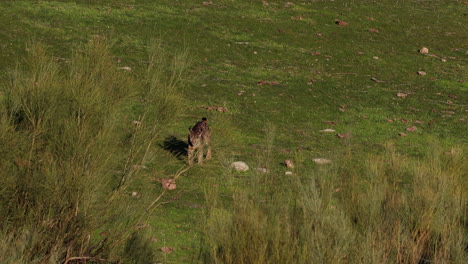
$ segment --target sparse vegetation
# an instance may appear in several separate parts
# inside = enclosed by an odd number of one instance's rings
[[[467,260],[466,243],[466,186],[466,160],[461,149],[453,149],[448,153],[443,153],[441,149],[434,147],[433,152],[418,160],[396,154],[391,145],[383,155],[370,155],[364,162],[351,158],[342,165],[322,165],[314,170],[297,168],[291,177],[277,173],[253,173],[242,187],[234,186],[232,198],[228,203],[221,200],[218,191],[207,190],[207,220],[204,226],[204,248],[205,256],[204,263],[463,263]]]
[[[0,195],[2,263],[58,263],[77,256],[113,256],[134,230],[132,224],[138,224],[145,211],[137,212],[128,218],[129,223],[120,227],[119,233],[98,238],[90,236],[121,214],[129,204],[125,202],[125,190],[131,181],[138,178],[142,167],[151,160],[148,153],[167,123],[182,107],[182,100],[176,89],[176,83],[181,81],[182,65],[168,65],[169,69],[163,69],[163,64],[167,64],[161,51],[155,47],[150,50],[150,61],[144,78],[139,79],[132,74],[118,69],[114,63],[106,40],[101,37],[95,37],[83,48],[78,50],[69,61],[61,62],[54,61],[42,44],[33,44],[29,50],[29,55],[12,74],[1,103],[1,127],[0,140],[2,147],[0,158],[1,176],[3,183]],[[128,241],[141,241],[139,234],[133,234]],[[126,243],[125,252],[136,245]],[[130,113],[125,110],[128,106],[137,109]],[[154,60],[155,56],[159,57],[158,68]]]

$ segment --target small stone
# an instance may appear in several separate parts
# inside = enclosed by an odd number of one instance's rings
[[[234,162],[229,166],[239,172],[244,172],[249,170],[249,168],[247,164],[245,162],[241,161],[238,161]]]
[[[134,191],[131,193],[132,197],[134,197],[138,196],[138,192]]]
[[[397,97],[405,98],[409,95],[408,94],[404,93],[397,93]]]
[[[332,133],[337,132],[333,129],[327,128],[329,129],[324,129],[319,131],[321,132],[328,133]]]
[[[164,253],[172,253],[176,250],[174,248],[170,247],[162,247],[160,250]]]
[[[292,175],[294,174],[290,171],[286,171],[285,174],[286,175]]]
[[[379,60],[380,58],[377,56],[373,56],[374,61],[375,60]]]
[[[174,179],[170,179],[164,178],[161,181],[161,182],[163,189],[169,190],[173,190],[176,189],[176,183]]]
[[[417,127],[415,126],[410,127],[406,128],[406,131],[409,132],[413,132],[417,131]]]
[[[425,47],[422,47],[419,51],[419,53],[424,54],[428,54],[429,53],[429,49]]]
[[[350,24],[346,22],[341,20],[337,20],[336,19],[335,24],[342,26],[347,26]]]
[[[263,167],[258,168],[254,169],[258,172],[263,173],[267,173],[268,171],[268,169]]]
[[[343,139],[351,138],[352,136],[352,134],[350,133],[339,133],[338,132],[337,137]]]
[[[418,71],[417,74],[420,75],[424,76],[428,74],[427,73],[423,71]]]
[[[294,168],[294,164],[292,160],[285,160],[284,163],[287,168]]]
[[[317,158],[313,159],[314,162],[319,165],[330,164],[332,161],[328,159],[320,158]]]
[[[400,135],[398,136],[404,137],[408,136],[404,133],[402,132],[398,134]]]
[[[118,67],[118,69],[130,72],[132,69],[131,67],[126,66],[124,67]]]

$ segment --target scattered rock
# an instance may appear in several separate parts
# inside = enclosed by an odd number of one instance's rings
[[[125,66],[123,67],[118,67],[118,69],[130,72],[132,69],[131,67]]]
[[[397,97],[404,98],[406,98],[408,95],[409,94],[403,93],[397,93]]]
[[[427,73],[423,71],[418,71],[417,74],[419,75],[423,75],[421,76],[427,75]]]
[[[379,80],[374,77],[372,77],[371,80],[378,83],[382,83],[386,81]]]
[[[244,172],[249,170],[249,168],[247,164],[245,162],[241,161],[238,161],[234,162],[229,166],[239,172]]]
[[[21,168],[28,168],[32,166],[32,162],[31,161],[20,158],[16,158],[18,159],[15,159],[15,165]]]
[[[229,110],[225,107],[211,106],[198,106],[198,108],[203,108],[210,111],[226,112]]]
[[[408,136],[404,133],[402,132],[398,134],[400,135],[398,136],[404,137]]]
[[[413,132],[417,131],[417,127],[415,126],[410,127],[406,128],[406,131],[409,132]]]
[[[285,174],[286,175],[292,175],[294,174],[290,171],[286,171]]]
[[[337,137],[342,138],[340,139],[350,138],[352,137],[351,133],[341,133],[337,134]]]
[[[254,169],[258,172],[263,173],[267,173],[268,171],[268,169],[263,167],[258,168]]]
[[[317,158],[313,159],[314,162],[319,165],[330,164],[332,161],[328,159],[320,158]]]
[[[165,247],[167,246],[163,247],[160,249],[163,253],[171,253],[175,251],[175,249],[171,247]]]
[[[422,47],[419,51],[419,53],[424,54],[428,54],[429,53],[429,49],[425,47]]]
[[[132,198],[133,197],[134,197],[138,196],[138,192],[134,191],[131,193]]]
[[[294,164],[292,160],[285,160],[284,163],[287,168],[294,168]]]
[[[257,82],[258,87],[259,86],[266,85],[270,85],[274,86],[275,85],[279,85],[279,82],[275,81],[267,81],[263,80],[259,82]]]
[[[138,127],[142,125],[142,122],[140,121],[134,120],[136,121],[132,121],[132,125],[133,124]]]
[[[294,20],[303,20],[303,17],[302,16],[298,16],[296,17],[292,16],[291,19]]]
[[[349,23],[345,22],[341,20],[335,20],[335,24],[342,26],[349,26]]]
[[[161,182],[163,189],[169,190],[173,190],[176,189],[176,184],[174,179],[163,178],[161,181]]]
[[[380,58],[377,56],[373,56],[374,61],[375,60],[379,60]]]
[[[333,129],[328,129],[330,128],[326,129],[320,130],[320,132],[329,133],[333,133],[336,131]]]
[[[379,33],[379,30],[375,28],[369,28],[369,32],[374,33]]]

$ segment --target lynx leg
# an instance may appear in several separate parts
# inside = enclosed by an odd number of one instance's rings
[[[199,164],[203,163],[203,153],[204,155],[203,147],[202,147],[198,149],[198,162]]]
[[[211,145],[208,145],[208,148],[206,158],[207,160],[211,160],[212,156],[212,154]]]
[[[191,165],[193,164],[193,156],[194,148],[193,146],[189,146],[188,149],[188,164]]]

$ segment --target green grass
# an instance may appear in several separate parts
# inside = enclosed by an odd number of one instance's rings
[[[222,237],[235,217],[234,210],[242,210],[240,222],[277,220],[261,224],[255,246],[245,249],[246,262],[259,263],[266,260],[260,249],[273,251],[268,246],[294,237],[281,237],[274,227],[288,224],[275,218],[278,213],[294,216],[292,201],[312,199],[326,200],[338,209],[319,208],[320,218],[306,217],[337,232],[294,241],[303,243],[303,262],[315,257],[332,262],[343,262],[342,253],[357,257],[348,262],[414,262],[412,249],[423,251],[424,258],[444,262],[447,256],[438,251],[451,243],[434,244],[442,231],[453,236],[459,229],[447,219],[433,220],[450,227],[425,227],[418,210],[439,218],[428,206],[452,196],[446,195],[422,202],[428,194],[411,194],[420,183],[416,175],[425,169],[452,172],[448,166],[432,167],[428,153],[444,153],[456,145],[461,158],[466,152],[466,140],[468,95],[467,84],[466,5],[461,1],[307,1],[286,5],[287,1],[241,1],[221,0],[205,6],[202,1],[82,0],[78,1],[1,1],[0,6],[0,102],[1,116],[0,167],[8,185],[22,187],[36,196],[33,200],[17,198],[32,203],[53,204],[62,189],[65,194],[64,204],[80,200],[74,190],[58,179],[67,178],[67,171],[90,169],[98,180],[85,178],[77,184],[77,190],[85,190],[91,218],[76,235],[76,241],[68,255],[59,250],[40,250],[35,253],[38,260],[63,261],[63,257],[92,255],[118,262],[146,263],[146,258],[163,263],[230,262],[230,255],[218,256],[212,251],[223,241]],[[182,158],[164,149],[164,139],[185,140],[188,127],[203,116],[207,117],[213,129],[214,160],[202,166],[194,166],[177,178],[177,190],[164,192],[158,182],[162,178],[174,177],[185,163]],[[392,241],[375,249],[376,255],[361,256],[355,252],[376,246],[375,236],[393,237],[379,229],[374,233],[365,229],[379,224],[383,215],[372,210],[380,201],[393,202],[407,209],[394,223],[413,217],[416,224],[401,231],[401,251],[396,253],[386,247],[397,247]],[[53,241],[27,230],[33,216],[13,217],[18,224],[2,219],[1,244],[18,253],[16,262],[32,262],[22,250],[31,250],[32,241]],[[226,168],[235,160],[246,160],[252,169],[268,165],[271,175],[234,174]],[[298,167],[292,184],[296,188],[288,193],[269,184],[284,184],[284,159],[293,159]],[[389,153],[404,164],[391,167],[388,175],[366,172],[373,167],[364,163],[370,159],[385,167],[380,159]],[[342,181],[347,187],[340,198],[311,183],[315,178],[333,186]],[[254,181],[263,181],[262,190],[274,194],[266,205],[251,197],[256,191]],[[430,235],[427,246],[412,245],[407,237],[415,230]],[[319,157],[332,159],[336,170],[322,172],[312,161]],[[97,252],[76,249],[98,243],[107,237],[106,246]],[[15,190],[3,187],[0,192],[5,201],[14,201]],[[375,222],[352,222],[354,216],[377,215]],[[15,202],[2,202],[2,215],[21,212],[9,211]],[[226,106],[229,112],[208,111],[199,106]],[[34,170],[15,165],[17,159],[32,162]],[[318,253],[307,246],[313,241],[325,249]],[[164,254],[158,250],[164,246],[175,247],[174,253]],[[448,214],[466,225],[466,215]],[[48,179],[45,183],[32,181],[20,175]],[[329,235],[337,242],[336,246],[318,237]],[[390,197],[379,196],[382,188],[391,189]],[[82,168],[81,163],[90,159],[97,165]],[[421,47],[428,47],[431,56],[417,53]],[[388,182],[389,175],[395,175],[403,183]],[[84,127],[75,118],[86,112]],[[351,138],[339,139],[337,133],[351,133]],[[349,26],[335,25],[336,18],[348,22]],[[48,199],[44,187],[56,189]],[[461,209],[466,211],[466,196],[461,197]],[[248,259],[256,248],[259,259]],[[132,121],[143,121],[144,127],[135,127]],[[302,232],[307,233],[307,225],[297,223]],[[212,241],[213,232],[219,232],[220,240]],[[273,85],[258,85],[260,81],[277,82]],[[378,181],[365,180],[370,175],[377,175]],[[356,246],[341,242],[346,238],[355,242]],[[111,212],[98,213],[103,205]],[[319,132],[332,127],[336,133]],[[414,133],[405,130],[412,126],[418,127]],[[440,143],[440,150],[430,144],[434,141]],[[440,190],[428,185],[428,193]],[[318,191],[316,198],[303,196]],[[34,85],[36,78],[43,78],[39,86]],[[18,115],[26,122],[14,123]],[[467,256],[460,251],[449,256]],[[406,98],[397,97],[397,93],[409,94]],[[461,242],[466,248],[466,231]],[[391,187],[396,184],[400,187],[395,193]],[[297,181],[305,183],[303,187],[296,187]],[[440,173],[429,173],[439,180]],[[466,174],[460,172],[458,177],[466,179]],[[141,170],[131,165],[145,165]],[[121,67],[131,67],[128,73]],[[375,27],[379,32],[368,32]]]

